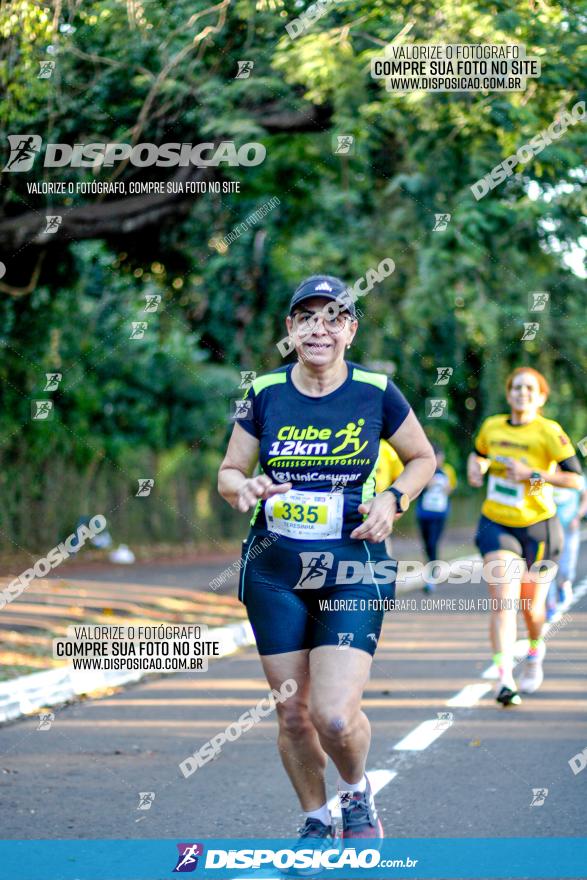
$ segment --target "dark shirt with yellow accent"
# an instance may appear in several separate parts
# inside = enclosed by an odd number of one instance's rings
[[[507,479],[505,463],[498,459],[507,458],[516,459],[536,471],[554,472],[559,464],[575,455],[571,441],[560,425],[554,421],[538,415],[531,423],[513,426],[507,414],[490,417],[484,421],[475,442],[475,449],[478,454],[491,460],[488,473],[487,496],[482,507],[482,513],[488,518],[500,524],[515,527],[525,527],[552,517],[556,512],[552,485],[539,479],[516,482]]]
[[[239,418],[237,423],[260,442],[259,461],[262,472],[278,483],[291,482],[296,491],[341,493],[343,497],[343,518],[341,539],[348,539],[349,533],[363,521],[364,517],[358,511],[358,506],[375,495],[375,471],[379,453],[379,440],[393,435],[408,415],[410,407],[403,395],[386,375],[373,372],[347,361],[348,374],[346,379],[335,391],[319,397],[308,396],[297,389],[291,379],[292,363],[255,379],[244,398],[250,401],[246,418]],[[265,514],[265,502],[259,502],[250,524],[254,533],[268,532]]]

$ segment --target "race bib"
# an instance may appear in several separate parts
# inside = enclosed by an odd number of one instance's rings
[[[340,539],[342,532],[344,499],[342,493],[310,492],[290,490],[284,494],[271,496],[265,503],[265,514],[269,530],[286,537],[302,540]]]
[[[490,475],[488,481],[487,499],[511,507],[521,507],[524,500],[524,483],[516,483],[503,478]]]
[[[421,506],[423,510],[431,512],[443,513],[447,510],[448,504],[448,496],[441,485],[433,485],[424,492],[422,498]]]

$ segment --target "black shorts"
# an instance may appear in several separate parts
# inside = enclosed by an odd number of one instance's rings
[[[349,647],[361,649],[373,655],[379,638],[385,611],[393,607],[397,562],[387,555],[384,542],[376,543],[352,540],[328,547],[328,542],[302,541],[279,537],[251,534],[243,544],[238,596],[246,607],[260,655],[270,655],[330,645],[343,649]]]
[[[479,521],[475,542],[482,556],[488,553],[503,550],[508,550],[525,559],[528,570],[536,562],[544,560],[557,562],[562,550],[564,538],[562,528],[557,517],[555,516],[526,527],[514,527],[502,525],[482,515]]]

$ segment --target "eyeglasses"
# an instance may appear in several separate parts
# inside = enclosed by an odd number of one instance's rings
[[[351,320],[351,316],[347,313],[338,312],[336,315],[329,315],[327,310],[312,312],[296,312],[293,316],[294,322],[300,333],[304,335],[312,333],[317,327],[319,320],[322,320],[323,326],[329,334],[339,334],[345,328],[347,321]]]

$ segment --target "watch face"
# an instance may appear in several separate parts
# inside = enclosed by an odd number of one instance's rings
[[[409,497],[407,493],[403,493],[399,499],[399,506],[402,512],[406,512],[409,506]]]

